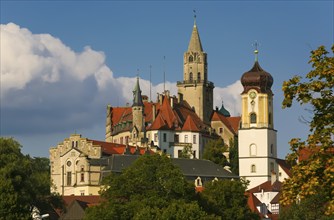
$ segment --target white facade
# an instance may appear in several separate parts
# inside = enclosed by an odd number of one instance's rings
[[[154,130],[149,132],[148,130],[147,135],[149,142],[153,141],[154,145],[158,145],[161,151],[169,155],[173,158],[179,158],[179,152],[183,150],[185,146],[190,146],[192,154],[190,157],[192,160],[194,157],[198,159],[201,157],[200,153],[203,149],[201,142],[202,138],[200,132],[183,131],[163,130]]]
[[[278,168],[276,160],[277,156],[277,132],[273,127],[273,121],[272,94],[261,93],[254,89],[250,89],[242,94],[242,126],[238,132],[239,165],[239,173],[240,177],[250,181],[247,189],[250,189],[263,183],[271,179],[271,172],[278,173]]]

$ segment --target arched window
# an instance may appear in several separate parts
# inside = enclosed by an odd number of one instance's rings
[[[200,177],[197,177],[196,181],[195,179],[195,186],[197,187],[198,186],[202,186],[202,181]]]
[[[254,112],[250,114],[250,123],[256,123],[257,119],[256,112],[255,114]]]
[[[251,173],[256,173],[256,167],[253,163],[251,166]]]
[[[257,152],[256,145],[255,144],[251,144],[250,147],[250,156],[256,156]]]
[[[189,61],[190,63],[193,62],[193,56],[191,54],[189,57]]]
[[[191,71],[189,75],[189,80],[192,81],[193,81],[193,73]]]
[[[200,81],[201,79],[201,73],[199,71],[197,75],[197,80]]]

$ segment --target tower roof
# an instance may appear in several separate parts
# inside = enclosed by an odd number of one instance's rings
[[[270,73],[269,73],[262,69],[258,61],[258,54],[259,52],[257,48],[258,45],[256,41],[255,45],[255,49],[254,51],[255,57],[255,61],[254,65],[250,71],[244,73],[241,78],[241,82],[244,88],[244,89],[243,93],[247,93],[250,89],[255,89],[259,92],[264,93],[272,93],[271,88],[273,84],[273,78]]]
[[[133,105],[131,106],[144,106],[143,103],[143,101],[140,88],[139,81],[139,77],[137,77],[137,81],[135,87],[133,91]]]
[[[241,82],[244,88],[244,93],[248,92],[252,88],[257,90],[258,92],[265,93],[272,93],[271,88],[273,84],[273,78],[270,73],[269,73],[262,69],[258,61],[255,61],[254,65],[250,71],[244,73],[241,78]]]
[[[196,24],[194,24],[192,33],[188,48],[188,53],[189,51],[196,52],[203,52],[203,50],[201,42],[198,31]]]
[[[225,116],[226,117],[230,117],[231,116],[229,111],[225,109],[223,102],[222,101],[222,105],[220,109],[219,108],[219,112]]]

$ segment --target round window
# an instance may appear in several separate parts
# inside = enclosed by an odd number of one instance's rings
[[[67,166],[71,166],[71,161],[67,161]]]

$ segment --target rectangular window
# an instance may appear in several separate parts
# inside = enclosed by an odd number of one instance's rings
[[[121,137],[120,140],[120,144],[123,144],[123,137]]]
[[[71,186],[72,173],[71,172],[67,172],[67,186]]]
[[[81,196],[84,196],[85,195],[85,191],[83,190],[81,190],[80,193]]]
[[[129,136],[126,136],[125,139],[125,144],[128,144]]]
[[[196,144],[196,135],[193,135],[193,144]]]
[[[158,140],[158,134],[156,132],[154,135],[154,142],[157,142]]]
[[[84,173],[81,173],[80,176],[80,182],[84,182]]]
[[[174,136],[174,141],[175,143],[179,143],[179,136],[180,135],[176,134]]]
[[[188,135],[185,135],[184,138],[184,143],[188,143]]]
[[[165,133],[163,133],[163,142],[166,142],[167,140],[167,134]]]
[[[223,128],[221,126],[219,129],[219,134],[222,134],[223,132]]]

